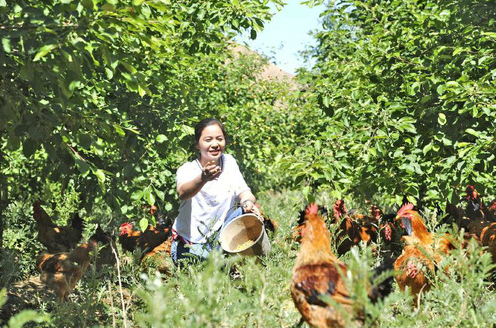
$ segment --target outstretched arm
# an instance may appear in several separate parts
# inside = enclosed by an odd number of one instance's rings
[[[203,187],[207,182],[215,179],[221,174],[222,170],[220,166],[215,163],[215,161],[211,161],[204,166],[201,174],[189,181],[177,184],[177,189],[178,195],[181,200],[186,200],[191,198],[195,196]]]

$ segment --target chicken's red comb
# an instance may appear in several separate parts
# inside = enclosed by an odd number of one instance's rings
[[[119,226],[121,227],[119,228],[127,227],[131,227],[132,229],[133,225],[129,222],[125,222]]]
[[[317,215],[318,213],[318,205],[316,203],[312,203],[308,205],[306,209],[306,214]]]
[[[411,210],[413,210],[414,206],[412,203],[407,203],[403,205],[397,213],[397,216],[401,216],[400,217],[404,216],[406,211]]]
[[[473,185],[468,185],[466,189],[466,195],[467,193],[466,199],[477,199],[478,197],[478,193]]]

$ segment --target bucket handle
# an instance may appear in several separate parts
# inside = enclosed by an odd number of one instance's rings
[[[253,211],[251,212],[247,212],[242,214],[254,214],[257,219],[264,225],[264,229],[265,229],[264,220],[261,214],[257,213]],[[232,207],[230,207],[227,213],[230,213],[233,209],[235,210],[238,206],[239,208],[240,203],[236,202],[235,203]],[[224,219],[224,223],[227,217],[227,215]]]

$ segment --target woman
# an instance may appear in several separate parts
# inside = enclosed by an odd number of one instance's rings
[[[178,169],[176,177],[177,190],[181,203],[178,215],[173,225],[173,241],[171,249],[171,254],[175,264],[180,259],[194,256],[204,260],[212,249],[218,247],[218,233],[226,223],[245,212],[257,211],[255,205],[256,199],[247,185],[234,158],[228,154],[224,154],[226,143],[226,132],[221,122],[211,117],[200,121],[195,127],[195,137],[196,147],[199,151],[199,158],[184,164]],[[242,208],[235,209],[237,200]]]

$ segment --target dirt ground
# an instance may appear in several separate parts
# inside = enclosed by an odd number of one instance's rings
[[[14,315],[26,309],[39,310],[39,306],[42,300],[51,299],[55,299],[53,292],[49,291],[41,282],[39,276],[33,276],[26,280],[15,283],[7,289],[7,300],[3,307],[0,310],[0,326],[6,325],[9,319]]]

